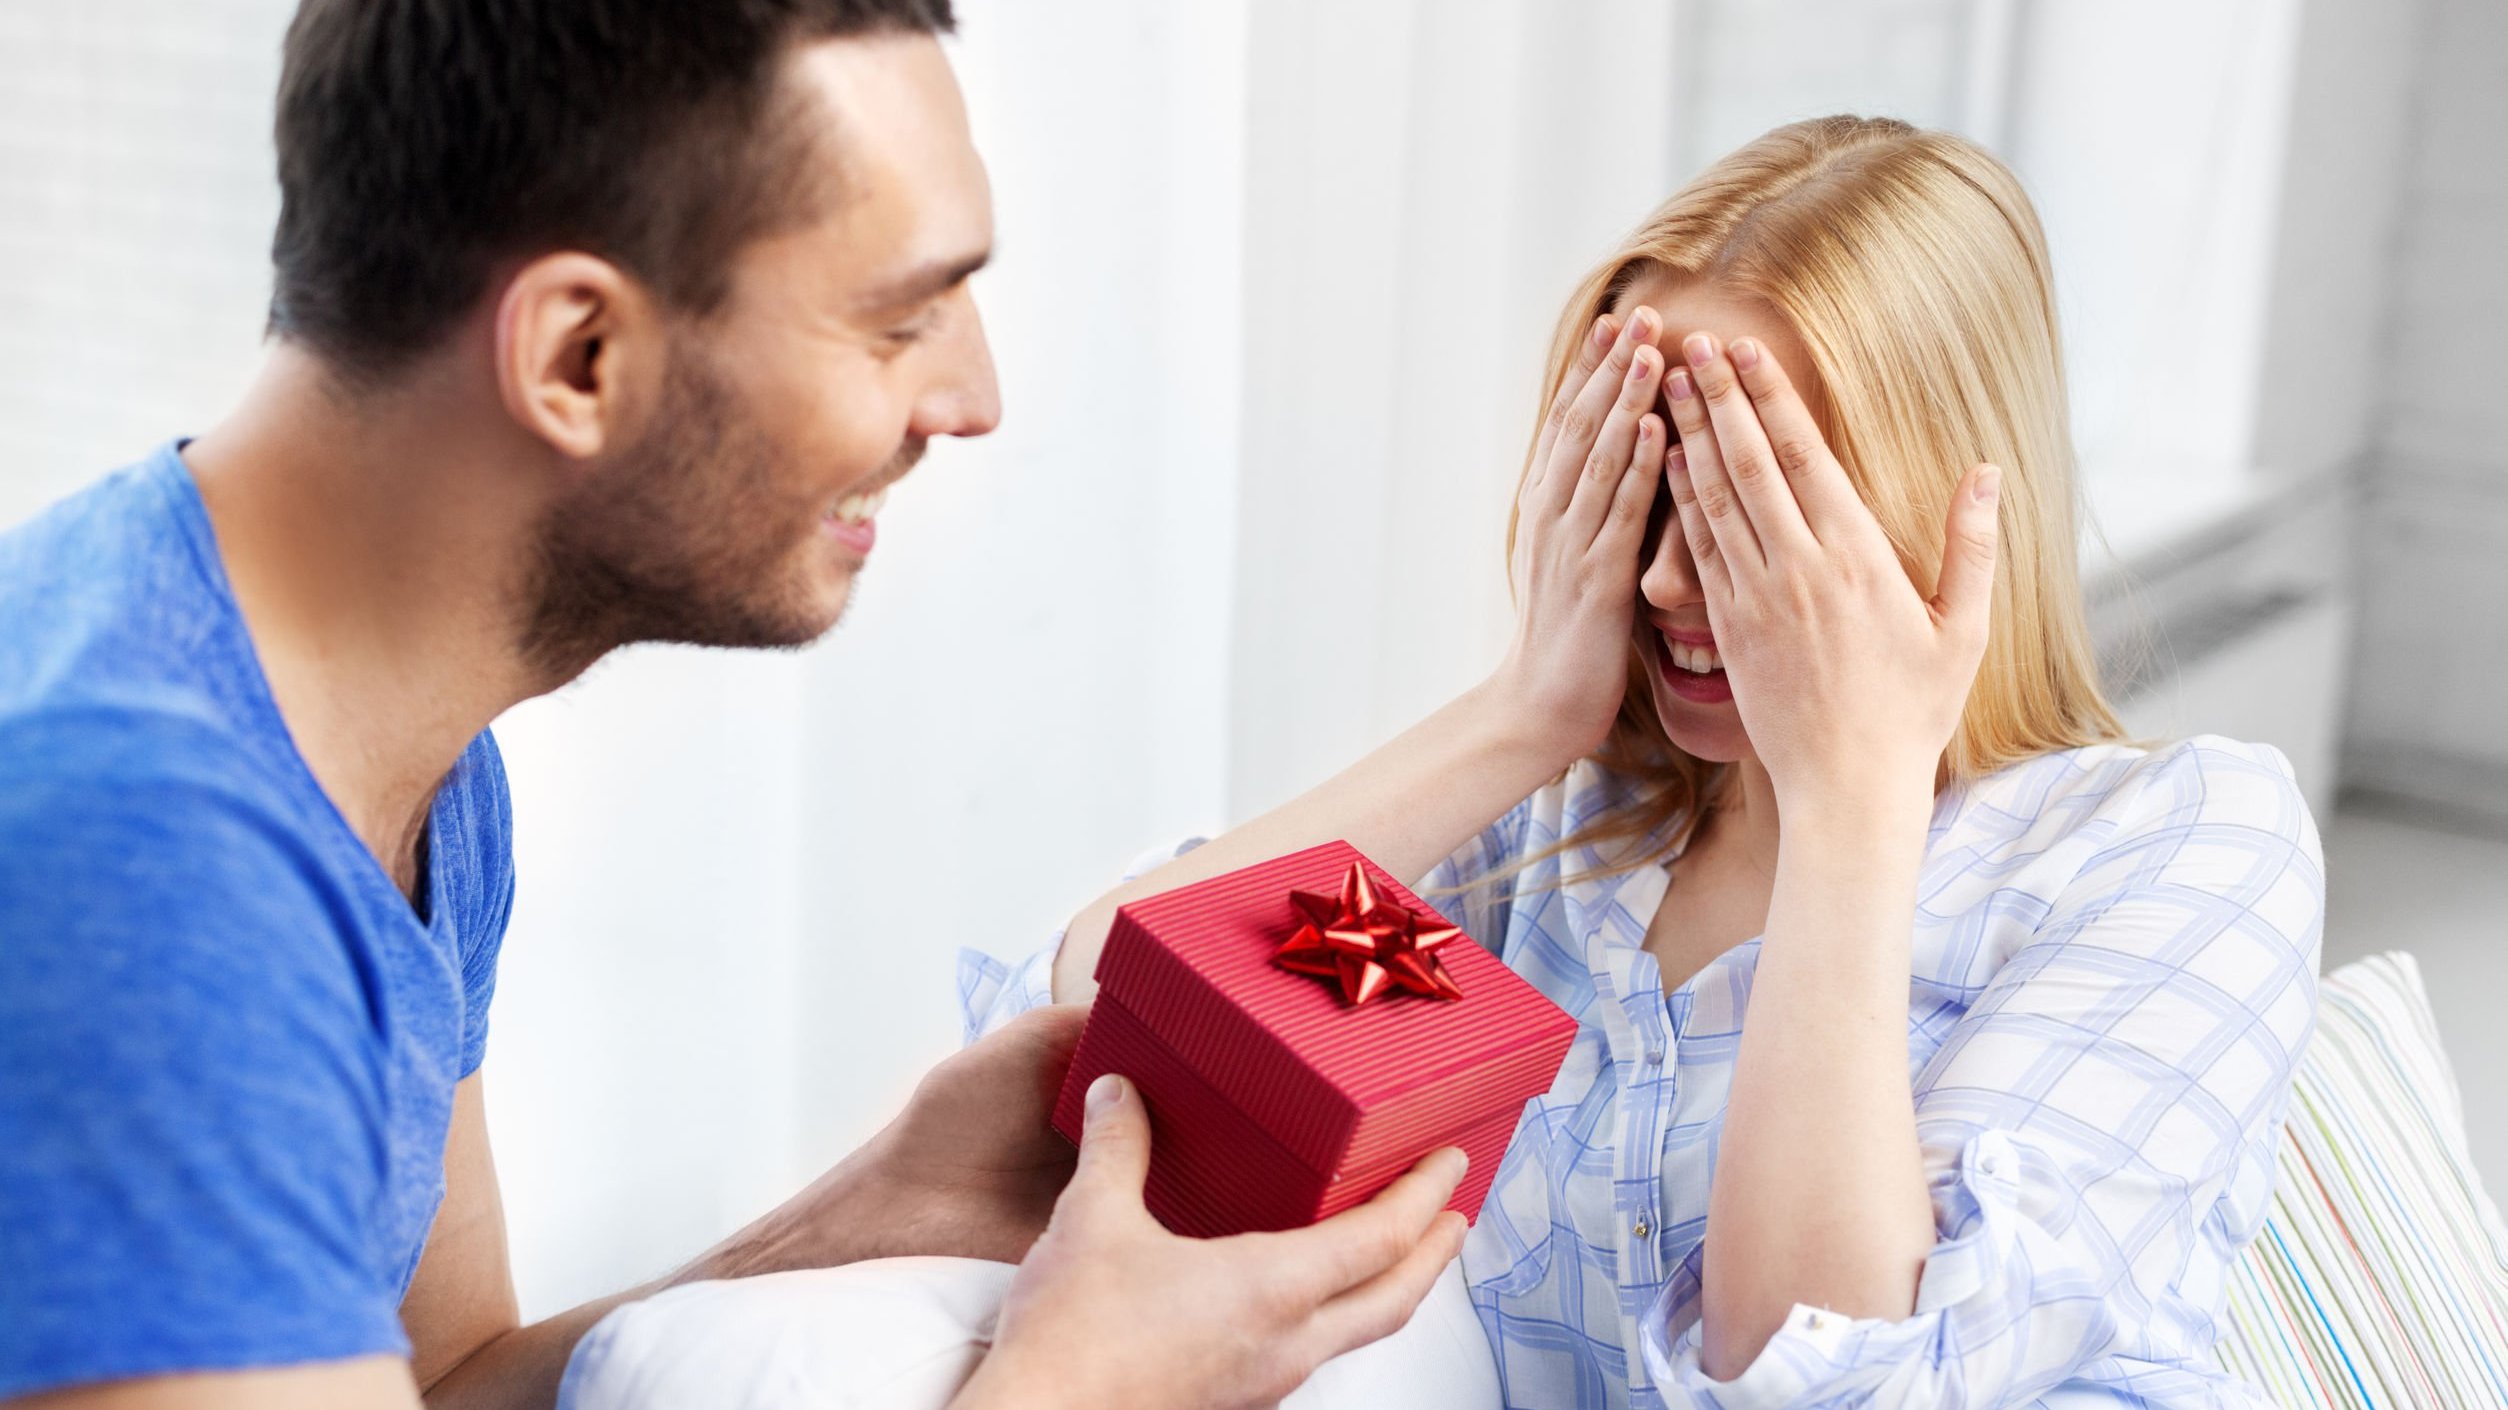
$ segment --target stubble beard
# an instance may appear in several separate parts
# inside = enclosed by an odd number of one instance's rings
[[[684,345],[674,352],[651,432],[551,509],[539,529],[521,639],[523,656],[536,671],[556,681],[570,679],[612,649],[637,642],[668,642],[718,647],[787,648],[809,643],[834,625],[835,616],[813,601],[804,557],[816,544],[820,506],[782,488],[806,478],[781,474],[778,447],[747,417],[703,350]]]

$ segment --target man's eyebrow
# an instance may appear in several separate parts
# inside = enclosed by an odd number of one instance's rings
[[[988,249],[952,260],[931,261],[864,293],[857,301],[859,307],[872,310],[900,308],[926,300],[953,288],[987,265],[993,252]]]

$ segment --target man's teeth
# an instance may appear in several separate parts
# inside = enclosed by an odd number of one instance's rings
[[[1722,668],[1721,658],[1712,647],[1692,645],[1667,638],[1665,644],[1669,658],[1676,667],[1695,674],[1705,674]]]
[[[856,524],[872,519],[884,504],[888,490],[884,487],[869,494],[850,495],[839,501],[832,512],[832,517],[847,523]]]

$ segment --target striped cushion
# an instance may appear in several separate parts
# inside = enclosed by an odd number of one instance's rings
[[[2322,981],[2319,1025],[2300,1070],[2280,1150],[2277,1189],[2266,1225],[2233,1274],[2220,1353],[2225,1366],[2259,1385],[2279,1407],[2411,1409],[2508,1405],[2508,1227],[2476,1178],[2467,1153],[2460,1094],[2440,1046],[2417,968],[2409,955],[2388,953],[2342,967]]]

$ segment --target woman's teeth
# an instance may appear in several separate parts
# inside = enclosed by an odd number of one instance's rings
[[[1667,638],[1663,639],[1668,657],[1676,667],[1694,674],[1704,674],[1722,669],[1721,658],[1712,647],[1692,645]]]
[[[887,497],[886,486],[868,494],[850,495],[839,501],[832,512],[832,517],[849,524],[858,524],[872,519],[884,504]]]

